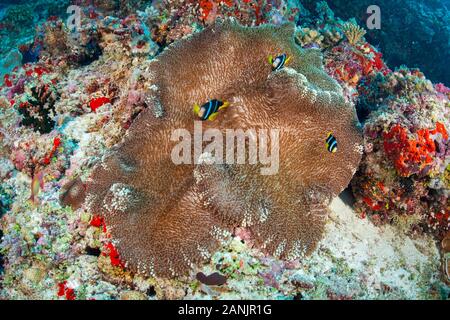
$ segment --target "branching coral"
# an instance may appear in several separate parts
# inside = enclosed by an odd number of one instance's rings
[[[297,33],[296,38],[297,42],[302,46],[315,45],[320,46],[324,38],[317,30],[315,30],[308,28],[303,28]]]
[[[321,238],[329,200],[345,188],[356,170],[361,156],[361,140],[353,107],[343,102],[341,87],[324,73],[320,53],[316,50],[301,50],[294,44],[293,25],[253,27],[243,27],[230,22],[216,24],[193,36],[173,44],[148,66],[148,87],[154,97],[148,100],[149,107],[135,119],[123,141],[106,155],[93,171],[87,183],[86,205],[92,213],[103,215],[121,256],[131,269],[159,276],[170,276],[186,273],[194,264],[207,258],[236,226],[244,225],[250,228],[257,242],[271,254],[290,259],[295,259],[311,252]],[[192,133],[194,126],[193,105],[216,96],[230,101],[231,106],[214,121],[204,124],[204,129],[215,128],[224,134],[227,129],[279,129],[280,167],[278,174],[260,175],[261,164],[189,164],[175,165],[171,159],[171,152],[176,143],[170,140],[173,130],[184,128]],[[266,57],[284,52],[293,58],[289,67],[273,73]],[[339,142],[339,152],[331,154],[325,147],[325,138],[331,130]],[[251,47],[253,55],[247,55]]]
[[[354,45],[358,44],[364,35],[365,35],[366,31],[355,23],[351,22],[347,22],[343,25],[342,30],[343,32],[347,38],[349,43],[352,45]]]
[[[55,89],[47,85],[39,85],[41,86],[34,87],[30,89],[31,95],[30,99],[25,102],[21,102],[18,110],[21,115],[23,115],[22,125],[27,126],[31,126],[35,131],[39,131],[41,133],[49,133],[53,128],[55,123],[52,117],[54,106],[57,99],[58,95]]]

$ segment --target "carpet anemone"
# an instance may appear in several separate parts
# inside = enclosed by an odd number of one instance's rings
[[[216,23],[200,32],[172,44],[154,60],[144,66],[149,97],[145,100],[148,106],[134,121],[122,141],[107,153],[93,170],[87,182],[86,206],[92,213],[104,216],[108,229],[122,258],[130,269],[155,276],[170,277],[188,273],[196,264],[209,258],[214,251],[231,236],[235,226],[249,227],[257,244],[268,253],[286,259],[297,259],[312,252],[322,236],[329,202],[347,186],[359,163],[362,151],[362,141],[354,108],[343,100],[341,87],[323,71],[321,53],[315,49],[303,50],[294,43],[294,26],[290,24],[279,26],[244,27],[230,21]],[[230,101],[230,106],[221,112],[214,121],[203,122],[203,130],[214,128],[225,134],[227,129],[244,130],[278,129],[279,146],[279,169],[276,174],[266,175],[261,174],[262,163],[235,164],[225,163],[175,164],[170,156],[177,142],[171,140],[172,131],[181,128],[193,133],[196,119],[192,111],[193,104],[202,103],[214,98]],[[276,72],[268,62],[268,55],[276,56],[283,53],[293,58],[288,65]],[[325,141],[331,131],[338,141],[338,152],[328,152]],[[269,136],[269,145],[275,137]]]

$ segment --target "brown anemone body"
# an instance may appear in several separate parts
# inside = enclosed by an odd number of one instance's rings
[[[197,263],[208,258],[231,233],[234,227],[242,225],[250,227],[256,240],[268,253],[288,259],[294,259],[310,253],[321,238],[329,201],[347,186],[357,167],[361,156],[361,138],[354,109],[343,100],[341,87],[323,71],[320,53],[315,50],[303,50],[297,47],[293,38],[293,26],[289,24],[282,26],[243,27],[231,22],[222,22],[173,44],[147,66],[148,87],[151,92],[148,108],[140,113],[120,144],[111,149],[93,171],[88,182],[86,205],[94,213],[103,215],[121,256],[130,268],[148,274],[167,277],[186,273]],[[220,112],[216,120],[203,122],[203,131],[213,127],[225,134],[227,129],[279,130],[279,172],[272,175],[261,175],[261,164],[174,164],[170,154],[177,143],[170,140],[173,130],[183,128],[193,133],[195,117],[192,111],[193,104],[201,104],[213,98],[230,101],[230,106]],[[276,56],[283,53],[292,57],[288,66],[274,73],[268,61],[268,55]],[[338,142],[338,152],[328,153],[325,143],[328,132],[332,132]]]

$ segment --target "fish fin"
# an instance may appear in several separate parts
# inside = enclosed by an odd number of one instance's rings
[[[287,65],[291,59],[291,56],[290,56],[286,59],[285,64],[286,65]]]
[[[223,105],[220,107],[219,106],[219,110],[221,110],[226,108],[231,104],[227,101],[225,101]]]
[[[269,63],[272,64],[273,64],[273,59],[272,55],[269,55],[268,58]]]
[[[193,111],[195,115],[199,115],[198,114],[200,110],[200,106],[198,104],[194,104]]]
[[[218,114],[217,112],[213,114],[208,118],[208,120],[213,121],[214,121]]]
[[[38,199],[36,195],[31,195],[28,200],[31,202],[32,206],[35,206],[39,204],[39,203]]]

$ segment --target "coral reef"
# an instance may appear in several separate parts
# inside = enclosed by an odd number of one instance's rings
[[[185,273],[192,264],[210,256],[211,251],[229,232],[231,227],[241,224],[249,226],[258,242],[269,252],[278,256],[294,259],[311,252],[320,238],[326,215],[326,206],[331,196],[335,196],[347,186],[359,163],[361,148],[356,116],[352,107],[344,103],[339,86],[322,71],[320,55],[315,50],[299,51],[293,40],[293,26],[249,28],[227,22],[210,27],[170,47],[148,66],[150,86],[154,93],[152,104],[138,116],[131,126],[124,140],[97,165],[87,184],[87,206],[91,212],[104,215],[106,223],[122,257],[132,269],[163,276]],[[219,120],[203,127],[219,129],[224,135],[227,129],[280,129],[280,171],[275,175],[260,175],[261,165],[177,165],[170,159],[174,143],[169,139],[174,129],[185,128],[193,134],[194,120],[191,109],[195,101],[205,101],[214,96],[221,96],[232,104]],[[293,57],[291,68],[272,73],[266,57],[279,50]],[[330,130],[339,139],[340,151],[332,156],[322,144]],[[252,59],[245,59],[249,45],[258,49]],[[205,61],[204,68],[185,61]],[[209,67],[206,61],[214,55],[214,67]],[[279,106],[283,106],[283,113],[275,111]],[[308,157],[302,156],[308,148]],[[202,47],[202,52],[192,49]],[[138,146],[132,141],[142,141]],[[246,85],[241,84],[244,76]],[[163,116],[158,112],[162,108]]]
[[[302,28],[296,35],[296,39],[299,44],[304,47],[316,45],[319,46],[321,45],[323,40],[324,40],[324,36],[320,34],[317,30],[313,30],[309,28]]]
[[[342,85],[346,100],[354,102],[356,106],[359,120],[364,123],[365,150],[362,163],[356,176],[352,181],[352,187],[356,198],[355,208],[362,217],[368,216],[375,223],[394,223],[406,232],[420,233],[427,232],[434,234],[439,241],[449,227],[447,168],[448,164],[448,129],[450,125],[448,115],[448,89],[442,84],[433,85],[420,70],[403,67],[393,71],[388,68],[384,62],[381,52],[361,38],[354,20],[346,22],[334,18],[334,14],[324,2],[306,6],[314,11],[321,19],[304,23],[301,30],[316,30],[315,34],[323,35],[329,30],[336,28],[343,34],[356,31],[356,35],[347,36],[347,41],[341,41],[330,47],[321,41],[314,44],[324,51],[324,59],[327,72]],[[300,41],[301,45],[307,47],[309,43]]]
[[[69,0],[39,0],[31,2],[15,1],[0,5],[0,244],[0,299],[49,299],[72,300],[141,299],[449,299],[449,200],[450,171],[448,145],[450,91],[442,61],[447,61],[448,33],[443,2],[435,4],[433,12],[428,3],[403,0],[395,6],[382,0],[382,23],[382,30],[370,30],[353,45],[343,31],[347,24],[365,25],[365,17],[355,16],[354,9],[365,13],[366,1],[347,1],[344,10],[333,0],[334,13],[325,1],[293,0],[118,1],[76,0],[69,2],[81,6],[81,28],[74,32],[65,26]],[[280,153],[280,177],[261,176],[258,166],[184,165],[176,175],[169,169],[171,159],[156,151],[142,158],[143,149],[168,150],[167,134],[175,123],[183,125],[191,134],[193,123],[192,104],[206,102],[213,94],[230,101],[230,108],[220,112],[215,121],[203,123],[203,129],[225,126],[250,128],[281,127],[281,146],[298,146]],[[147,196],[148,209],[114,216],[99,205],[100,210],[88,210],[84,204],[87,184],[113,209],[128,192],[114,192],[127,183],[125,169],[134,169],[142,186],[132,191]],[[349,188],[329,202],[348,183],[352,171],[340,156],[349,154],[343,128],[355,128],[354,104],[361,124],[364,141],[362,160]],[[154,271],[166,270],[165,278],[134,272],[143,252],[152,258],[159,251],[161,259]],[[311,105],[307,95],[299,97],[302,87],[320,95],[329,90],[340,101],[326,113],[321,100]],[[273,73],[267,58],[285,52],[293,58],[284,68]],[[338,154],[325,153],[325,137],[330,126],[338,141]],[[313,252],[301,256],[289,248],[299,238]],[[187,266],[185,256],[172,256],[181,248],[191,248],[188,254],[200,263]],[[215,24],[229,16],[248,28]],[[102,160],[121,167],[110,174],[100,168]],[[194,45],[203,42],[205,33],[210,40],[204,52]],[[403,63],[424,68],[388,68]],[[194,199],[194,203],[167,201],[175,198]],[[200,159],[207,161],[212,155],[205,151]],[[334,155],[337,162],[322,164]],[[312,135],[305,135],[303,128],[309,128]],[[391,19],[394,13],[406,19]],[[149,131],[138,129],[150,123]],[[146,232],[156,230],[153,239]],[[292,20],[296,28],[284,24]],[[335,113],[335,107],[347,112]],[[286,239],[286,246],[276,245]],[[172,272],[186,275],[172,277]],[[428,78],[445,82],[432,83]]]
[[[12,50],[31,43],[35,34],[35,26],[40,23],[58,15],[64,16],[71,0],[38,0],[19,4],[14,0],[15,5],[10,5],[3,8],[3,6],[0,7],[0,36],[2,40],[0,46],[0,54],[5,55]],[[4,72],[0,67],[0,77],[3,78]]]
[[[49,133],[54,128],[54,122],[51,117],[51,113],[54,112],[54,108],[57,97],[55,91],[51,86],[45,85],[40,85],[42,86],[30,88],[30,99],[24,102],[21,102],[18,110],[23,117],[21,124],[25,126],[31,126],[35,131],[39,131],[41,133]]]
[[[293,1],[279,0],[272,1],[262,0],[241,1],[225,0],[202,0],[198,1],[186,0],[159,0],[154,3],[152,7],[147,7],[146,11],[140,14],[146,17],[146,23],[151,27],[153,40],[162,45],[168,44],[206,26],[213,24],[215,20],[230,17],[237,19],[242,25],[251,26],[269,23],[280,24],[287,21],[294,21],[297,19],[300,9]]]
[[[424,230],[434,233],[439,239],[448,231],[450,210],[448,206],[449,186],[446,172],[450,162],[448,129],[450,125],[448,110],[449,100],[447,95],[438,91],[446,92],[441,85],[433,86],[420,72],[403,68],[384,77],[379,91],[386,90],[392,91],[384,94],[390,98],[383,98],[384,106],[370,115],[364,126],[365,136],[365,154],[358,174],[352,183],[357,199],[356,207],[363,214],[368,214],[376,221],[391,221],[404,225],[411,230]]]
[[[392,69],[404,65],[412,67],[417,67],[426,72],[428,78],[434,82],[450,83],[450,74],[442,63],[449,60],[450,44],[448,40],[450,36],[450,29],[448,23],[450,19],[449,3],[444,1],[423,1],[401,0],[397,1],[381,0],[375,2],[370,0],[335,0],[327,1],[337,17],[344,19],[355,18],[355,22],[364,27],[368,17],[367,8],[372,5],[378,5],[381,10],[381,29],[368,30],[365,36],[370,43],[379,45],[385,55],[386,61]],[[318,2],[314,0],[300,0],[299,2],[309,11],[313,12]]]

